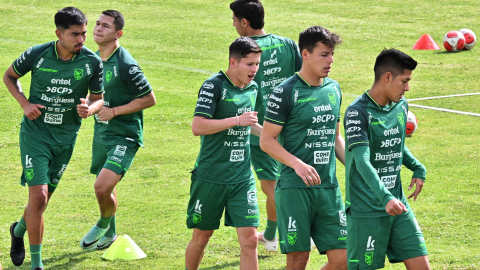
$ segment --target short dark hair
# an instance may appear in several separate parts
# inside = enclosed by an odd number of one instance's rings
[[[300,33],[299,37],[299,41],[298,45],[301,53],[305,48],[308,52],[312,53],[316,46],[317,42],[321,42],[323,44],[328,47],[333,48],[337,45],[341,44],[341,40],[339,36],[320,26],[312,26]]]
[[[385,49],[377,56],[374,67],[375,79],[376,83],[386,72],[391,72],[394,77],[403,74],[405,69],[413,71],[417,66],[417,62],[413,58],[406,54],[396,49]]]
[[[111,17],[115,19],[114,20],[115,30],[120,31],[118,30],[123,30],[124,25],[125,23],[123,15],[119,11],[113,10],[106,10],[101,13],[104,15],[106,15]]]
[[[244,18],[249,22],[252,29],[263,29],[264,25],[264,9],[262,3],[258,0],[236,0],[230,4],[230,8],[233,12],[235,17],[240,20]]]
[[[55,23],[57,29],[65,30],[70,28],[71,25],[80,25],[87,24],[88,22],[87,18],[83,12],[78,9],[74,7],[65,7],[57,12],[54,17]]]
[[[261,49],[255,41],[249,37],[239,37],[232,42],[229,48],[229,58],[235,58],[239,62],[242,58],[246,58],[248,54],[253,53],[262,53]]]

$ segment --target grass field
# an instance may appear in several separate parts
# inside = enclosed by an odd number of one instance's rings
[[[93,119],[84,120],[71,162],[45,214],[44,263],[47,269],[184,269],[184,252],[192,232],[186,229],[185,218],[191,172],[199,147],[199,138],[193,136],[190,129],[198,89],[205,79],[218,70],[228,68],[228,45],[237,35],[233,26],[228,1],[195,0],[183,1],[128,0],[103,2],[90,1],[2,0],[0,4],[0,71],[4,71],[29,46],[55,40],[53,17],[58,9],[71,5],[80,8],[89,17],[87,47],[96,50],[92,35],[94,22],[104,9],[118,9],[126,18],[124,34],[120,42],[138,61],[154,89],[158,104],[145,112],[145,149],[140,150],[132,167],[118,187],[119,206],[117,219],[119,235],[128,234],[149,257],[136,261],[102,261],[100,251],[84,252],[77,243],[100,216],[93,189],[94,176],[89,173]],[[395,47],[408,53],[419,62],[406,98],[415,98],[480,92],[480,44],[471,51],[449,54],[444,51],[415,51],[410,49],[421,35],[429,33],[440,46],[444,33],[468,27],[480,35],[480,7],[475,0],[432,0],[416,1],[344,0],[324,1],[302,0],[264,0],[266,15],[266,31],[298,40],[298,33],[312,25],[321,25],[340,35],[344,42],[336,49],[334,65],[330,77],[340,82],[344,96],[342,113],[351,101],[370,87],[373,81],[373,65],[376,55],[385,47]],[[433,269],[480,269],[480,234],[479,161],[480,129],[479,118],[416,108],[411,108],[419,120],[419,128],[407,142],[409,148],[428,170],[426,184],[417,202],[411,204],[423,230]],[[28,253],[23,267],[13,267],[9,257],[9,225],[21,217],[28,198],[28,190],[18,185],[21,172],[18,142],[19,124],[23,111],[1,83],[0,88],[0,164],[3,176],[0,185],[0,262],[4,269],[29,269],[30,257]],[[223,227],[212,236],[200,269],[238,269],[240,251],[234,229]],[[415,104],[479,113],[480,96],[472,96],[411,102]],[[259,248],[260,269],[285,269],[285,255],[269,254]],[[326,261],[326,257],[313,253],[307,269],[319,269]],[[338,167],[338,177],[344,191],[344,169],[341,163]],[[404,188],[408,186],[411,175],[405,168],[402,174]],[[28,93],[30,78],[29,74],[20,80],[24,89]],[[259,204],[264,215],[265,196],[259,192]],[[385,269],[404,269],[403,264],[387,264]],[[259,231],[265,228],[264,216]]]

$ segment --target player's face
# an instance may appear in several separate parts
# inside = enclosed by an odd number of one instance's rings
[[[240,87],[244,87],[252,82],[259,68],[260,59],[261,57],[261,53],[249,53],[246,58],[242,58],[238,61],[234,59],[235,78],[241,83]]]
[[[328,77],[329,73],[330,73],[333,62],[334,48],[328,47],[321,42],[317,42],[316,46],[311,53],[304,49],[304,59],[308,61],[307,64],[309,70],[315,77],[322,78]]]
[[[86,38],[87,27],[86,23],[81,25],[71,25],[69,29],[61,30],[56,31],[59,42],[61,46],[71,53],[75,54],[79,53],[82,49],[84,45]]]
[[[246,36],[246,27],[243,26],[242,20],[240,20],[234,15],[232,15],[233,23],[233,25],[236,29],[237,33],[241,36]]]
[[[387,83],[386,88],[386,92],[388,100],[389,100],[396,103],[400,101],[401,97],[402,98],[406,91],[409,91],[409,81],[411,80],[412,76],[412,70],[409,70],[405,69],[403,73],[395,77],[394,78],[392,74],[390,78],[390,79]]]
[[[96,22],[96,24],[94,28],[94,41],[98,44],[108,43],[116,40],[119,38],[118,33],[119,32],[115,28],[114,22],[114,18],[110,16],[103,14],[102,14]]]

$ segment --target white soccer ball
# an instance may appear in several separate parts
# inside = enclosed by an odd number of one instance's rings
[[[415,115],[410,111],[408,111],[406,127],[406,136],[410,137],[417,128],[418,124],[418,121]]]
[[[471,50],[475,45],[476,41],[476,37],[475,33],[472,30],[465,28],[458,31],[464,35],[465,41],[464,51],[465,50]]]
[[[443,39],[443,45],[447,51],[452,52],[460,51],[464,48],[465,44],[465,38],[463,34],[461,32],[457,31],[448,31],[450,32],[446,33]]]

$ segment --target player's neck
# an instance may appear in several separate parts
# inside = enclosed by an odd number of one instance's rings
[[[298,73],[299,76],[310,86],[319,86],[323,84],[324,77],[319,77],[315,75],[311,72],[307,70],[302,67],[302,68]]]
[[[98,44],[98,49],[100,53],[100,57],[102,61],[106,61],[117,49],[120,45],[117,39],[114,41],[106,43]]]
[[[75,55],[63,47],[60,43],[60,41],[57,41],[56,44],[56,50],[58,58],[64,61],[67,61],[72,60],[72,59]]]
[[[247,86],[245,83],[241,82],[230,68],[225,71],[226,76],[227,76],[234,86],[236,86],[240,88],[243,88]]]
[[[265,35],[266,33],[264,29],[263,28],[261,29],[255,29],[249,28],[247,31],[247,35],[248,37],[261,35]]]
[[[390,101],[386,95],[384,93],[384,87],[377,84],[374,84],[370,90],[369,89],[368,94],[378,105],[383,106],[387,106],[390,102]]]

